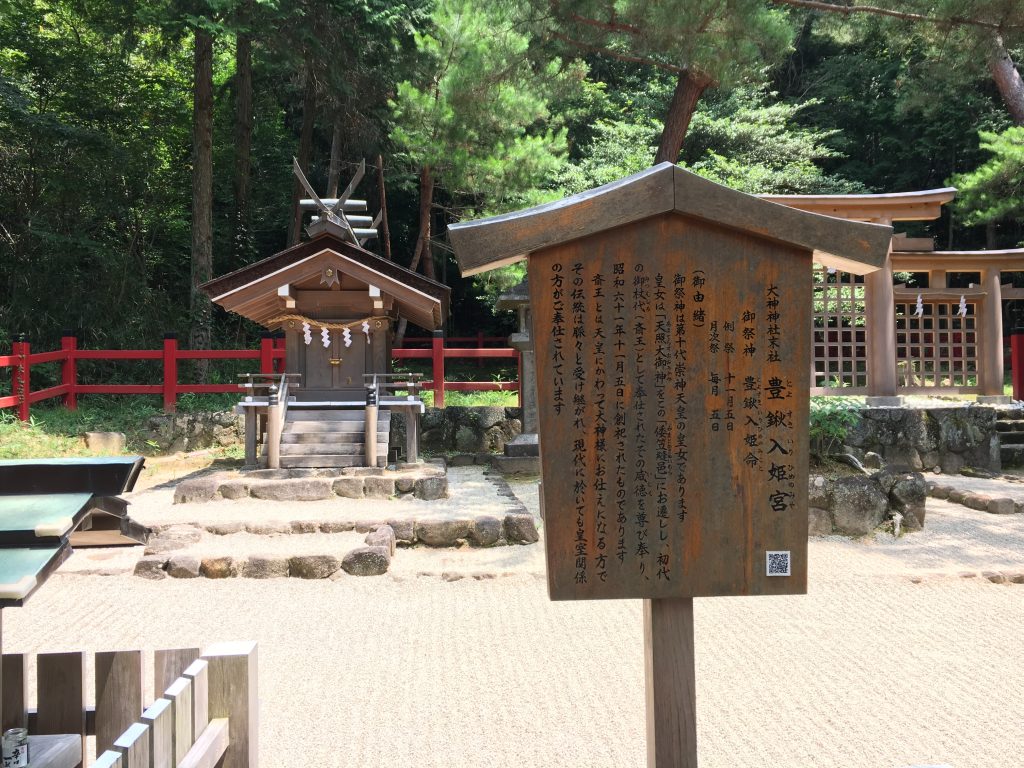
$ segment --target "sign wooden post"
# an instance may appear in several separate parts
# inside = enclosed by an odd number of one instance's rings
[[[553,599],[644,598],[644,617],[649,767],[697,766],[692,598],[704,596],[805,594],[807,567],[807,482],[812,260],[861,274],[881,267],[887,254],[892,229],[805,213],[730,190],[665,163],[639,174],[553,204],[449,228],[463,274],[472,274],[528,256],[536,366],[549,595]]]

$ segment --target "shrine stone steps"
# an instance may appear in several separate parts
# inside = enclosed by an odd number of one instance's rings
[[[300,417],[305,420],[316,421],[345,422],[364,422],[365,412],[361,409],[327,409],[305,408],[299,403],[292,403],[289,407],[288,415],[290,419],[294,413],[296,418]]]
[[[338,468],[363,466],[365,462],[363,455],[333,455],[299,456],[281,456],[280,463],[282,468]]]
[[[336,467],[363,466],[365,462],[365,412],[361,410],[338,410],[289,408],[281,437],[280,460],[282,468]],[[385,465],[389,446],[390,412],[383,410],[378,413],[377,446],[377,465]]]
[[[281,456],[338,455],[363,455],[365,449],[363,441],[346,443],[315,443],[281,444]]]
[[[994,426],[1000,440],[1000,452],[1001,466],[1005,468],[1024,467],[1024,410],[1017,408],[1008,408],[997,411],[998,416]]]

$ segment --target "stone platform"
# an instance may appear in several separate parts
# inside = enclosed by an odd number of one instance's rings
[[[448,484],[444,462],[430,462],[400,466],[396,469],[365,467],[243,470],[234,472],[218,472],[183,481],[175,488],[174,503],[193,503],[220,500],[236,500],[250,497],[274,501],[313,501],[340,497],[354,499],[366,498],[387,499],[408,497],[426,500],[436,500],[448,497]]]
[[[137,575],[149,579],[180,578],[336,578],[387,574],[395,556],[411,560],[399,570],[436,571],[431,550],[448,550],[439,560],[447,564],[454,554],[538,543],[538,521],[499,474],[454,468],[451,499],[427,504],[406,493],[404,503],[376,503],[364,495],[361,500],[342,498],[332,491],[331,499],[301,504],[253,501],[267,496],[245,495],[233,503],[189,507],[190,502],[224,498],[221,489],[239,481],[211,475],[182,482],[175,493],[174,512],[147,520],[153,533],[142,559],[129,565]],[[363,482],[385,479],[373,469],[332,477],[260,477],[244,480],[263,494],[263,483],[295,490],[298,483],[321,483],[325,489],[340,481],[357,480]],[[440,466],[430,465],[426,479],[446,479]],[[181,493],[182,484],[212,481]],[[494,553],[492,567],[510,557]],[[202,500],[191,497],[197,487],[205,492]],[[454,570],[448,565],[441,565],[441,576]],[[258,473],[221,473],[250,476]]]

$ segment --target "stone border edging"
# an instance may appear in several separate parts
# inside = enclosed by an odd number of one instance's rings
[[[270,501],[310,501],[331,499],[337,497],[355,499],[385,499],[411,497],[429,501],[448,498],[448,482],[444,469],[434,469],[424,473],[390,472],[376,468],[347,468],[338,473],[297,476],[294,470],[260,470],[229,474],[218,473],[181,481],[174,490],[174,503],[202,503],[222,499],[236,500],[250,497]]]
[[[930,497],[949,501],[975,510],[997,515],[1016,514],[1024,514],[1024,501],[1016,501],[1009,497],[995,497],[983,494],[933,482],[928,482],[928,493]]]

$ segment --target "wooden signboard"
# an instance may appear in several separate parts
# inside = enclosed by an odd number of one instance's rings
[[[552,599],[644,598],[644,618],[649,766],[661,768],[697,766],[692,598],[702,596],[802,594],[807,590],[807,482],[812,260],[862,275],[884,265],[891,235],[890,227],[842,221],[777,205],[719,186],[666,163],[634,176],[564,200],[517,213],[451,226],[449,232],[464,276],[528,257],[536,365],[543,507],[549,591]]]
[[[685,597],[760,594],[796,594],[806,592],[807,498],[811,252],[766,241],[671,212],[539,251],[531,256],[529,275],[533,308],[549,588],[552,599]]]

